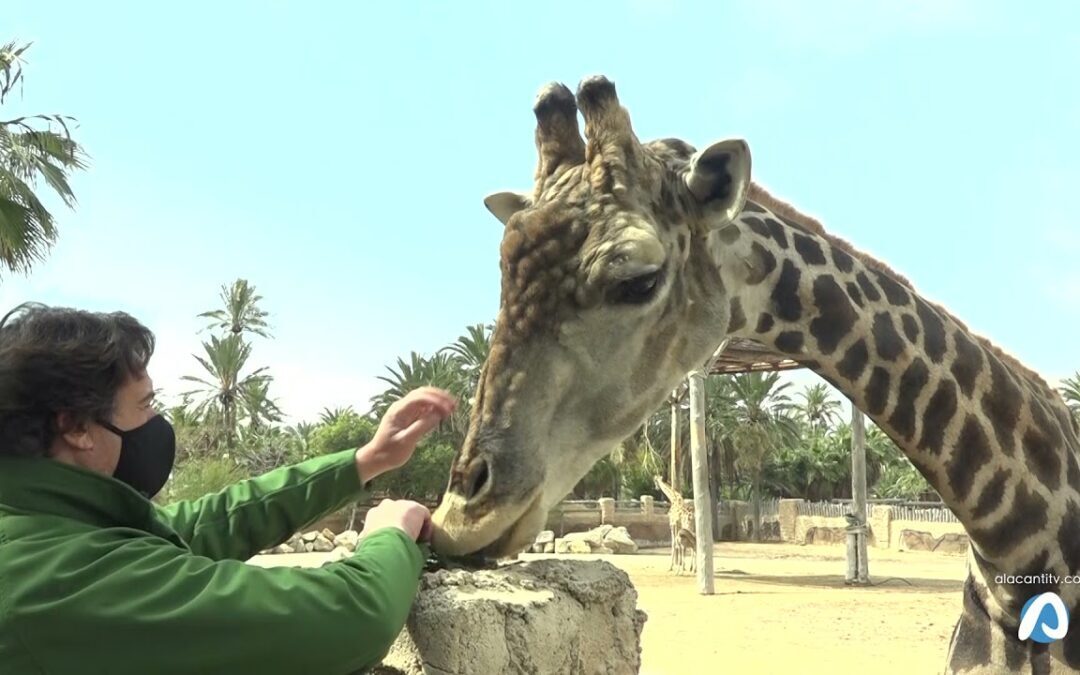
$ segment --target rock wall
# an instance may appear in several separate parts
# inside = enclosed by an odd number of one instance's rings
[[[640,672],[640,636],[647,617],[637,606],[637,594],[626,573],[605,561],[543,559],[509,564],[494,570],[441,570],[423,575],[421,589],[406,626],[379,668],[372,672],[388,675],[488,675],[498,673],[564,673],[568,675],[628,675]]]

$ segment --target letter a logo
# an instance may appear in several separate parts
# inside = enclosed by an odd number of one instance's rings
[[[1018,636],[1021,641],[1029,639],[1041,643],[1049,643],[1064,638],[1068,632],[1069,616],[1068,611],[1063,601],[1056,593],[1046,592],[1029,599],[1022,609]]]

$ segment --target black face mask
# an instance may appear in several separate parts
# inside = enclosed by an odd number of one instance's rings
[[[166,483],[172,470],[175,458],[175,434],[172,426],[162,415],[158,414],[143,425],[124,432],[106,421],[98,421],[102,426],[120,436],[122,441],[119,460],[113,477],[127,484],[148,498],[154,497]]]

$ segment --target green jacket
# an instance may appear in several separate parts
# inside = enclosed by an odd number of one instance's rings
[[[425,552],[398,529],[386,528],[366,536],[353,556],[318,568],[260,567],[242,562],[362,495],[351,449],[282,468],[199,499],[158,507],[118,480],[47,459],[0,458],[0,673],[97,674],[192,674],[349,673],[366,670],[381,660],[404,625],[416,594]]]

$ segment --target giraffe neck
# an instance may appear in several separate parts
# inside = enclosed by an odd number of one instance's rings
[[[980,564],[1012,575],[1026,570],[1055,571],[1063,575],[1080,571],[1080,470],[1077,463],[1077,438],[1063,403],[1040,379],[969,332],[962,324],[918,295],[902,279],[826,235],[750,203],[738,221],[711,234],[708,245],[730,299],[730,335],[762,341],[809,367],[840,390],[886,432],[932,485],[966,528]]]

